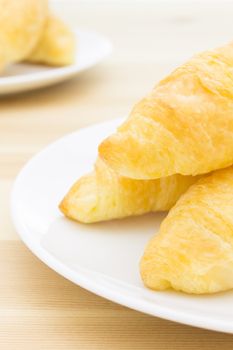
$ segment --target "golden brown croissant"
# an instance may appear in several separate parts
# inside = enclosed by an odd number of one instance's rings
[[[159,233],[153,237],[146,248],[144,255],[141,261],[141,275],[145,285],[152,289],[159,290],[170,288],[190,293],[212,293],[227,290],[233,287],[233,166],[216,172],[201,179],[191,186],[171,210],[163,222]]]
[[[48,13],[48,0],[0,0],[0,21],[1,25],[0,36],[0,65],[3,66],[6,64],[22,60],[33,50],[39,39],[46,22]]]
[[[175,203],[182,193],[192,184],[198,179],[191,176],[183,177],[185,176],[177,175],[157,180],[133,180],[119,176],[100,159],[97,159],[94,171],[88,175],[84,176],[74,184],[60,205],[61,211],[68,217],[81,222],[87,223],[113,219],[142,214],[152,211],[162,211],[170,209]]]
[[[51,65],[60,66],[69,65],[73,63],[75,58],[75,36],[65,24],[62,20],[52,15],[49,15],[47,22],[42,35],[37,45],[27,58],[26,60],[30,62],[43,63]]]
[[[186,63],[177,69],[155,87],[152,92],[135,106],[126,122],[119,128],[117,132],[105,140],[99,147],[99,152],[101,156],[115,171],[123,176],[138,179],[150,179],[168,176],[175,174],[192,175],[207,173],[213,170],[225,167],[233,163],[233,42],[220,48],[202,53],[195,56]]]

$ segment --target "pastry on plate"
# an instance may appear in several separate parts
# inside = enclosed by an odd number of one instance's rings
[[[69,65],[74,63],[75,57],[75,37],[73,33],[65,23],[60,19],[50,14],[49,16],[42,34],[39,41],[34,49],[26,59],[27,61],[35,63],[42,63],[50,65],[59,66]]]
[[[197,181],[197,178],[189,176],[174,175],[170,177],[154,180],[135,180],[119,176],[99,158],[96,162],[94,170],[89,174],[84,176],[75,183],[64,198],[60,205],[60,209],[67,217],[81,222],[88,223],[101,221],[143,214],[152,211],[162,211],[169,210],[175,203],[182,193],[186,191],[190,185]]]
[[[10,63],[19,61],[25,58],[33,50],[37,43],[46,24],[48,12],[48,0],[0,0],[0,21],[1,25],[0,36],[0,64],[1,68]]]
[[[156,290],[162,290],[170,288],[181,291],[198,294],[205,293],[211,293],[223,291],[233,288],[233,175],[233,166],[229,168],[217,171],[200,179],[188,189],[186,193],[182,195],[163,222],[159,231],[150,241],[142,258],[140,266],[142,279],[147,287]]]
[[[134,107],[128,119],[118,128],[117,132],[105,140],[99,147],[99,154],[116,172],[123,176],[138,179],[154,179],[168,176],[178,173],[184,175],[192,175],[203,174],[233,164],[233,42],[216,49],[204,52],[195,56],[174,71],[157,85],[151,92]]]

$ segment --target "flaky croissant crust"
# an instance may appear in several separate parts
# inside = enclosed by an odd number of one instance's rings
[[[87,223],[127,217],[127,216],[140,215],[152,211],[162,211],[169,210],[175,203],[182,193],[198,179],[190,176],[185,177],[180,175],[176,175],[158,180],[135,180],[126,178],[119,176],[99,158],[96,163],[94,171],[89,174],[84,176],[75,183],[64,198],[60,205],[61,211],[68,217],[78,221]]]
[[[167,217],[162,224],[159,233],[153,237],[146,248],[140,264],[141,275],[145,285],[152,289],[159,290],[170,288],[196,294],[217,292],[227,290],[233,288],[233,175],[233,166],[216,172],[201,179],[191,186],[170,211]]]
[[[150,179],[168,176],[175,174],[192,175],[208,173],[213,170],[231,165],[233,160],[233,44],[231,43],[220,48],[197,55],[170,74],[167,78],[163,80],[142,100],[134,107],[128,119],[123,125],[118,128],[117,132],[105,140],[99,147],[99,154],[115,171],[124,176],[137,179]]]

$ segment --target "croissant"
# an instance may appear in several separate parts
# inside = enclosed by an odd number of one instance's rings
[[[189,293],[212,293],[227,290],[233,288],[233,175],[233,167],[219,170],[199,180],[189,188],[185,194],[181,197],[165,219],[162,224],[159,233],[153,237],[146,248],[140,264],[141,274],[143,280],[146,286],[155,290],[162,290],[171,288]]]
[[[65,24],[62,20],[52,15],[49,15],[46,25],[44,29],[41,37],[37,45],[27,58],[26,60],[30,62],[41,63],[58,66],[70,65],[74,62],[75,54],[75,36]]]
[[[119,176],[99,158],[96,162],[94,172],[84,176],[74,184],[63,200],[60,205],[60,209],[67,217],[81,222],[88,223],[113,219],[142,214],[152,211],[162,211],[169,210],[175,203],[182,193],[186,191],[190,185],[197,181],[197,178],[190,176],[185,177],[180,175],[175,175],[166,178],[154,180],[135,180],[126,178]]]
[[[7,64],[19,61],[25,58],[33,50],[39,39],[47,20],[48,10],[48,0],[0,0],[0,21],[1,25],[0,36],[0,66],[3,67]]]
[[[178,173],[184,175],[193,175],[202,174],[225,167],[230,166],[233,162],[233,43],[232,43],[211,51],[207,51],[195,56],[164,79],[142,100],[134,107],[128,119],[123,125],[118,128],[117,132],[105,140],[99,147],[99,154],[116,172],[123,176],[138,179],[152,179],[164,177]]]
[[[51,65],[60,66],[72,64],[75,58],[75,39],[74,35],[62,21],[49,13],[48,4],[48,0],[0,0],[0,21],[1,25],[0,38],[0,70],[3,70],[6,65],[16,62],[25,60],[30,62],[43,63]]]

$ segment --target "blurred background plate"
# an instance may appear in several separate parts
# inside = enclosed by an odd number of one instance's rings
[[[53,67],[44,65],[21,63],[10,65],[4,72],[0,79],[0,93],[1,95],[20,92],[39,88],[51,85],[68,79],[95,65],[107,56],[112,50],[112,46],[109,40],[95,32],[75,29],[77,41],[76,62],[71,65],[63,67]]]

